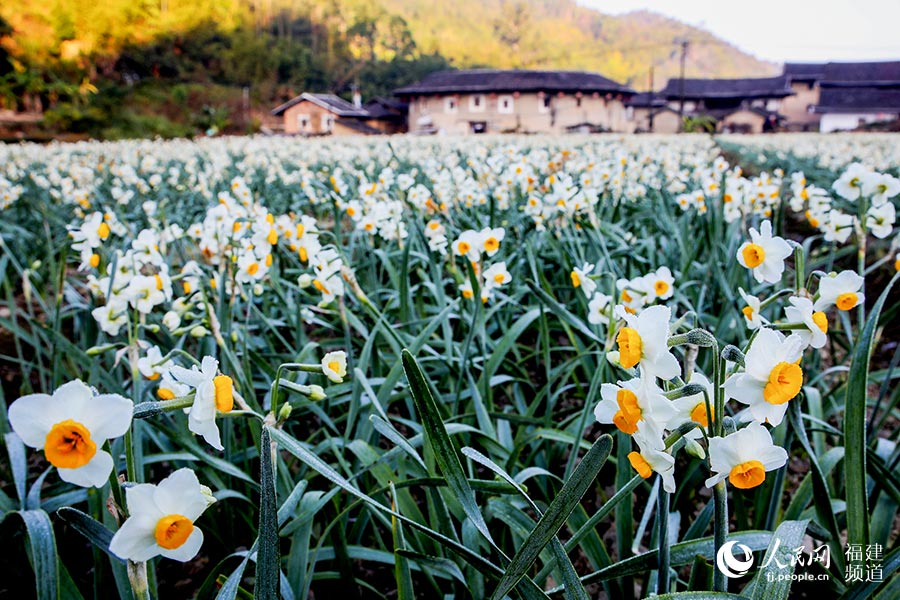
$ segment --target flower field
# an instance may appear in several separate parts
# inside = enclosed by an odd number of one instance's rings
[[[897,207],[900,202],[900,147],[890,135],[682,137],[641,136],[333,139],[247,138],[0,146],[0,427],[6,444],[0,463],[0,504],[7,547],[0,565],[23,576],[0,585],[14,597],[259,598],[639,598],[659,594],[688,598],[896,598],[900,593],[900,422]]]

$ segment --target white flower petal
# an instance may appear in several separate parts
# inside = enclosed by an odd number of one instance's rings
[[[60,411],[60,403],[47,394],[32,394],[21,397],[10,405],[8,411],[8,418],[13,429],[26,445],[38,449],[43,448],[47,436],[53,425],[66,419]]]
[[[174,472],[156,486],[154,494],[154,502],[164,514],[180,514],[193,521],[197,519],[208,506],[206,499],[200,491],[200,484],[194,471],[188,468],[183,468]]]
[[[62,468],[58,468],[59,475],[61,479],[70,483],[83,487],[102,487],[107,481],[113,469],[114,463],[110,454],[102,450],[98,450],[93,458],[84,466],[72,469]]]
[[[93,440],[99,444],[104,440],[116,438],[124,435],[131,425],[134,405],[131,400],[117,394],[105,394],[91,398],[82,405],[80,414],[74,416],[73,418],[87,427]]]
[[[159,548],[159,554],[165,557],[182,562],[187,562],[194,558],[198,553],[202,545],[204,538],[202,531],[195,527],[189,536],[182,545],[176,548],[172,549]]]
[[[157,544],[155,538],[155,527],[158,519],[143,514],[134,514],[126,520],[114,535],[110,543],[110,551],[118,557],[136,562],[143,562],[158,555],[161,548]]]

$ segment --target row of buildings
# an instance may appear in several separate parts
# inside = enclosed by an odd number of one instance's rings
[[[719,132],[814,131],[826,132],[855,129],[868,124],[900,121],[900,61],[856,63],[786,63],[782,74],[776,77],[735,79],[670,79],[663,90],[641,93],[595,73],[568,71],[497,70],[486,69],[443,71],[430,74],[417,83],[394,90],[394,98],[376,98],[363,105],[357,94],[351,103],[335,95],[304,93],[274,109],[271,114],[282,118],[284,133],[310,135],[417,133],[477,134],[482,133],[648,132],[674,133],[683,129],[686,116]]]

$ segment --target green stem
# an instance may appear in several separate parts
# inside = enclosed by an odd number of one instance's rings
[[[657,499],[658,547],[658,571],[657,594],[665,594],[669,592],[669,579],[670,549],[668,529],[669,513],[669,493],[660,488]]]
[[[133,596],[135,600],[150,600],[150,596],[147,575],[147,569],[146,562],[133,562],[129,560],[126,567],[128,577],[132,587]]]
[[[714,487],[714,507],[715,511],[714,518],[714,545],[715,555],[718,556],[719,551],[725,544],[728,531],[727,494],[725,481],[724,480],[717,483]],[[719,592],[727,592],[727,579],[721,570],[715,568],[714,575],[714,591]]]

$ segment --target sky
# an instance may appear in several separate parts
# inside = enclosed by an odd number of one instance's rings
[[[698,0],[576,0],[581,4],[609,14],[617,14],[644,9],[670,16],[689,24],[702,27],[756,57],[773,62],[814,62],[900,59],[900,0],[745,0],[741,2]]]

